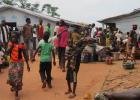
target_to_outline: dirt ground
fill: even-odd
[[[140,82],[136,76],[135,78],[135,76],[137,72],[140,77],[140,72],[139,72],[140,66],[139,67],[137,63],[136,69],[132,71],[128,71],[124,70],[121,66],[121,62],[116,62],[112,65],[107,65],[104,63],[99,63],[81,64],[80,70],[78,74],[78,85],[76,93],[77,93],[77,97],[72,100],[83,100],[84,95],[88,93],[91,93],[92,96],[96,94],[98,91],[105,90],[112,90],[112,87],[114,91],[116,91],[122,89],[127,89],[131,87],[137,87]],[[46,88],[47,89],[42,89],[41,86],[42,85],[40,79],[38,70],[39,70],[38,64],[39,66],[39,61],[34,62],[36,63],[31,64],[31,72],[27,72],[26,67],[25,67],[23,83],[24,83],[23,89],[20,93],[20,100],[69,100],[67,95],[63,94],[65,93],[67,89],[65,77],[66,75],[66,73],[60,72],[62,71],[56,67],[58,66],[53,67],[52,75],[53,77],[53,82],[52,80],[53,87],[52,89]],[[10,92],[10,88],[6,83],[8,71],[6,68],[0,75],[0,100],[15,100],[14,95],[14,94]],[[128,81],[129,77],[131,79],[129,80],[133,79],[133,81]],[[118,79],[120,78],[118,77],[126,77],[124,78]],[[123,86],[129,86],[124,88]],[[133,83],[137,83],[138,84],[133,84]]]

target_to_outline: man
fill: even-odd
[[[45,31],[49,33],[51,39],[52,35],[51,24],[49,22],[46,27],[46,30]]]
[[[39,26],[38,24],[37,29],[38,35],[37,33],[38,37],[38,41],[41,41],[39,40],[43,39],[44,34],[44,30],[43,21],[41,18],[39,21]]]
[[[33,27],[29,24],[31,24],[31,22],[30,18],[27,18],[26,21],[26,23],[23,28],[23,36],[24,42],[27,48],[27,55],[30,51],[30,58],[28,55],[28,60],[29,58],[32,62],[33,58]]]
[[[91,35],[91,39],[92,37],[93,39],[96,34],[96,30],[94,22],[92,25]]]
[[[6,21],[4,20],[2,20],[0,27],[0,39],[2,43],[7,44],[9,40],[10,34],[9,28],[7,24],[6,26]]]
[[[69,33],[67,28],[66,25],[65,21],[61,20],[60,22],[60,26],[58,30],[58,36],[57,34],[58,40],[58,50],[59,62],[59,66],[62,70],[62,72],[65,72],[65,52],[68,41],[68,35]]]
[[[130,30],[129,39],[129,46],[131,49],[131,55],[135,60],[135,52],[137,45],[137,34],[136,29],[137,31],[137,25],[133,25],[131,32]]]

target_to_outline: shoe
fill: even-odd
[[[44,81],[42,87],[42,88],[46,88],[46,81]]]
[[[52,87],[51,81],[47,81],[47,84],[49,88],[53,88]]]
[[[50,82],[48,85],[49,88],[52,88],[52,86]]]

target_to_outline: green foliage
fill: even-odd
[[[60,8],[56,7],[55,7],[50,4],[44,4],[41,8],[40,10],[39,7],[40,9],[40,4],[38,3],[31,4],[33,3],[31,3],[27,0],[2,0],[3,3],[14,6],[14,5],[18,5],[18,7],[25,9],[26,9],[37,12],[44,12],[53,17],[58,16],[56,17],[60,17],[60,16],[57,12],[57,10]]]

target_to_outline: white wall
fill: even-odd
[[[116,27],[120,29],[121,31],[125,33],[130,31],[132,29],[132,25],[136,24],[136,26],[137,24],[139,29],[140,27],[140,13],[130,16],[120,19],[113,21],[116,23]]]
[[[33,24],[31,25],[38,24],[39,20],[39,17],[37,17],[32,15],[26,14],[26,13],[11,9],[7,9],[9,10],[6,10],[2,12],[0,12],[0,23],[2,19],[3,20],[6,20],[8,22],[17,22],[17,26],[20,27],[22,27],[25,23],[26,18],[31,18],[31,22]],[[55,22],[50,21],[46,19],[43,19],[43,23],[45,27],[47,24],[48,23],[50,23],[54,29],[55,23]]]

